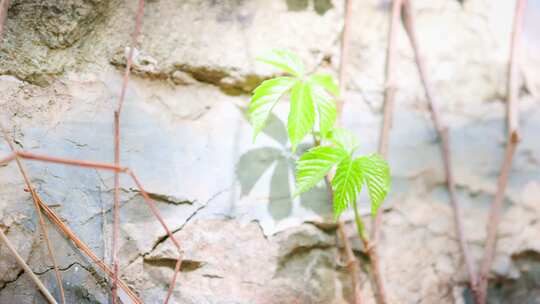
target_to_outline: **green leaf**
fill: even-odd
[[[280,98],[289,91],[291,87],[295,84],[296,80],[291,77],[277,77],[263,82],[254,90],[252,98],[248,108],[248,117],[254,129],[254,132],[253,141],[264,127],[269,116],[273,108]]]
[[[304,70],[304,66],[302,61],[298,55],[289,51],[285,50],[273,50],[265,56],[263,56],[256,59],[260,61],[269,64],[295,76],[299,77],[303,76]]]
[[[334,200],[333,205],[335,218],[337,219],[340,215],[347,207],[351,203],[356,201],[357,195],[361,189],[363,180],[361,172],[358,166],[357,162],[353,161],[349,155],[348,155],[342,159],[337,168],[336,173],[332,181],[332,185],[334,192]]]
[[[357,137],[350,131],[346,129],[342,128],[335,128],[328,134],[327,139],[336,145],[352,153],[358,148],[359,144]]]
[[[339,87],[331,75],[327,74],[314,74],[309,78],[312,83],[323,88],[327,91],[335,96],[339,96]]]
[[[292,147],[293,152],[295,152],[297,146],[302,140],[306,134],[310,132],[313,126],[315,118],[315,112],[310,87],[306,82],[298,81],[293,87],[291,91],[291,106],[288,118],[288,132]]]
[[[319,116],[319,129],[321,136],[326,137],[327,133],[331,130],[336,120],[337,116],[336,104],[332,97],[325,91],[321,87],[313,86],[311,88],[312,96],[313,100],[316,104]]]
[[[315,147],[303,154],[297,162],[296,183],[296,191],[294,197],[307,191],[316,185],[332,168],[336,164],[340,162],[343,158],[348,156],[346,151],[339,148],[327,146],[318,146],[320,147]]]
[[[378,210],[388,193],[390,188],[390,171],[388,163],[378,154],[370,154],[372,155],[363,156],[358,158],[354,161],[360,170],[364,181],[368,188],[371,204],[372,215],[375,216]]]

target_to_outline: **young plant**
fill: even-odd
[[[359,145],[355,136],[348,130],[334,126],[337,116],[335,97],[339,95],[339,87],[330,75],[317,73],[306,76],[303,63],[296,54],[283,50],[273,50],[270,54],[257,60],[278,68],[287,74],[264,81],[254,90],[248,109],[248,117],[254,128],[254,140],[265,126],[269,116],[276,104],[288,94],[290,101],[290,108],[287,124],[288,135],[294,152],[301,141],[311,132],[316,145],[301,156],[297,162],[295,196],[302,194],[315,186],[335,169],[335,174],[331,181],[331,190],[333,194],[333,207],[335,220],[350,204],[354,207],[356,223],[361,238],[366,237],[362,222],[358,214],[356,202],[363,185],[367,186],[371,204],[372,215],[376,215],[378,209],[389,191],[390,183],[390,174],[389,167],[385,160],[376,154],[354,157],[355,152]]]

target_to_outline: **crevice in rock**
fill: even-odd
[[[158,193],[147,192],[148,194],[154,201],[159,202],[175,205],[192,205],[195,201],[177,197],[170,195],[169,195]],[[131,190],[136,193],[140,194],[140,191],[136,190]]]
[[[318,249],[322,250],[326,250],[330,248],[333,248],[334,246],[327,244],[313,244],[315,245],[305,246],[300,246],[296,247],[291,251],[285,255],[281,257],[280,258],[278,263],[282,267],[286,264],[296,256],[304,255],[309,254],[312,250],[316,250]]]
[[[189,200],[184,198],[180,198],[170,195],[158,193],[147,192],[151,199],[152,199],[156,202],[164,203],[173,205],[177,206],[186,205],[193,205],[197,200]],[[140,191],[133,189],[125,190],[127,189],[120,189],[125,193],[136,193],[136,195],[123,200],[119,203],[121,208],[128,204],[135,198],[141,195]],[[114,208],[112,207],[94,214],[82,223],[83,225],[93,220],[99,216],[103,216],[111,213]],[[108,190],[103,192],[112,192],[112,188]]]
[[[169,66],[161,66],[159,62],[150,55],[136,49],[131,72],[140,77],[155,80],[167,80],[176,85],[192,85],[198,82],[213,85],[219,88],[223,93],[234,96],[248,94],[264,80],[271,76],[263,76],[252,73],[244,73],[233,67],[215,67],[200,65],[193,65],[186,63],[176,63]],[[119,50],[110,60],[111,64],[119,68],[126,68],[126,50]]]
[[[196,209],[184,222],[181,226],[171,231],[172,235],[179,231],[183,229],[198,213],[205,208],[216,198],[223,193],[230,190],[232,186],[230,186],[226,188],[219,191],[209,198],[207,202]],[[169,237],[169,235],[165,234],[156,241],[149,252],[142,254],[143,257],[145,257],[156,249],[160,244],[165,242]]]
[[[164,267],[169,268],[174,270],[176,265],[177,261],[176,259],[168,258],[143,258],[143,262],[151,266],[158,267]],[[181,266],[180,271],[183,272],[189,272],[194,271],[203,267],[207,263],[200,261],[184,259]]]
[[[24,272],[25,271],[21,269],[17,274],[16,278],[12,280],[8,281],[4,281],[2,286],[0,286],[0,292],[4,289],[10,284],[15,282],[21,277]]]
[[[224,277],[219,275],[209,274],[203,274],[202,276],[207,278],[214,279],[224,279]]]

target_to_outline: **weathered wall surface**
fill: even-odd
[[[283,118],[288,105],[282,104],[267,131],[252,144],[252,131],[242,112],[249,99],[248,91],[276,72],[253,59],[272,48],[287,48],[299,53],[312,68],[336,73],[344,2],[325,0],[157,0],[146,3],[142,32],[122,118],[122,162],[133,169],[157,201],[158,207],[181,242],[186,258],[174,296],[175,303],[346,303],[350,297],[350,283],[338,249],[339,243],[322,186],[298,199],[291,199],[293,156],[287,144]],[[134,23],[136,1],[105,0],[12,1],[0,50],[0,112],[21,150],[78,159],[113,162],[113,111],[120,89],[125,53]],[[476,259],[481,258],[488,207],[494,194],[504,146],[504,106],[507,60],[514,1],[463,0],[414,0],[418,21],[419,38],[442,108],[443,118],[450,126],[455,175],[468,238]],[[394,183],[386,210],[380,250],[390,303],[466,303],[465,273],[452,224],[439,148],[404,30],[398,33],[399,59],[395,123],[391,134],[389,155]],[[540,303],[539,261],[540,205],[540,142],[536,139],[540,124],[538,58],[534,59],[534,31],[526,30],[527,62],[523,66],[525,81],[520,100],[523,142],[519,145],[510,179],[496,260],[492,272],[495,279],[491,293],[492,303]],[[362,143],[361,153],[374,152],[378,140],[384,85],[384,66],[389,14],[389,1],[355,1],[352,25],[351,54],[343,123],[357,133]],[[40,194],[99,256],[110,262],[111,212],[113,179],[110,173],[31,162],[26,164]],[[169,278],[173,275],[175,251],[130,180],[122,178],[121,245],[122,278],[132,286],[146,303],[159,303],[165,295]],[[40,238],[33,205],[14,163],[0,168],[0,226],[51,290],[58,293],[44,245]],[[51,227],[51,232],[70,303],[107,303],[109,295],[104,275]],[[0,245],[0,303],[39,303],[43,300],[4,247]],[[362,274],[362,289],[368,303],[374,303],[366,273]],[[365,256],[351,226],[349,232],[359,258]],[[528,29],[536,28],[532,13],[527,14]],[[7,145],[0,144],[0,153],[8,153]]]

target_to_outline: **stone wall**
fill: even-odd
[[[271,48],[287,48],[300,54],[310,68],[337,73],[344,1],[330,0],[153,0],[146,3],[142,30],[122,117],[122,162],[137,173],[182,245],[185,258],[173,303],[348,303],[352,292],[323,186],[292,200],[294,158],[287,143],[283,121],[288,105],[281,104],[265,133],[252,143],[252,131],[243,114],[251,90],[262,80],[277,73],[254,59]],[[21,150],[57,156],[106,162],[113,161],[113,111],[118,97],[137,1],[105,0],[79,0],[47,1],[14,0],[11,4],[0,48],[0,113]],[[481,259],[489,203],[493,200],[504,147],[506,74],[514,1],[496,0],[414,0],[419,38],[445,121],[449,126],[459,203],[463,206],[465,229],[475,260]],[[402,28],[398,34],[398,88],[394,126],[390,139],[389,157],[394,185],[386,205],[380,250],[390,303],[467,303],[466,275],[455,237],[438,144],[407,38]],[[491,303],[540,303],[540,220],[540,143],[536,139],[540,124],[540,87],[538,47],[538,1],[529,1],[522,64],[524,84],[520,98],[522,141],[516,155],[508,187],[490,294]],[[390,1],[354,1],[348,89],[342,122],[357,133],[362,145],[359,153],[374,152],[378,141],[384,85],[384,70]],[[41,196],[100,257],[110,262],[111,217],[113,178],[111,173],[27,161],[28,171]],[[174,270],[175,250],[131,181],[122,178],[121,277],[148,303],[161,303]],[[0,168],[0,226],[47,286],[58,296],[54,274],[39,233],[33,204],[14,163]],[[105,276],[49,224],[51,236],[62,271],[69,303],[107,303],[110,296]],[[41,296],[4,247],[0,245],[0,303],[45,303]],[[346,214],[348,232],[360,260],[367,262],[350,220],[352,215]],[[374,303],[369,280],[362,272],[362,290],[367,303]],[[0,144],[0,156],[9,152],[7,145]],[[368,207],[361,207],[369,224]],[[367,206],[367,197],[361,197],[361,206]]]

